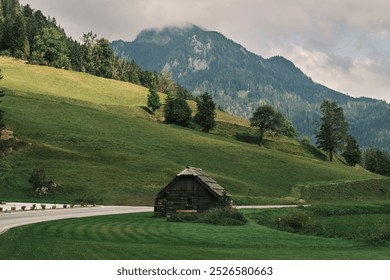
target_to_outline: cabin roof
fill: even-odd
[[[188,166],[176,176],[177,177],[166,186],[157,196],[159,196],[175,182],[178,178],[186,176],[192,176],[200,181],[209,191],[218,196],[222,196],[226,194],[227,196],[231,196],[230,194],[226,192],[226,190],[213,179],[205,172],[202,169]]]

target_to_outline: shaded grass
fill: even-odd
[[[301,197],[305,200],[318,203],[326,203],[331,201],[346,202],[360,202],[364,203],[368,201],[383,200],[388,201],[390,198],[390,179],[386,179],[378,180],[372,179],[368,180],[356,181],[333,184],[323,184],[318,186],[312,185],[313,186],[298,187],[297,191],[301,193]]]
[[[280,231],[257,225],[254,221],[239,227],[219,226],[194,223],[169,223],[164,219],[151,217],[150,213],[139,214],[104,216],[91,218],[71,219],[31,225],[13,229],[0,237],[0,259],[388,259],[390,248],[370,245],[352,240],[333,239],[299,235]]]
[[[390,240],[389,236],[390,228],[390,205],[368,205],[324,205],[306,208],[295,209],[262,210],[250,213],[250,217],[255,220],[260,224],[271,228],[311,235],[323,236],[333,238],[341,238],[364,242],[371,244],[381,243],[385,245],[390,245]]]

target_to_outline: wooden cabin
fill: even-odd
[[[162,216],[170,216],[179,213],[199,213],[215,207],[222,200],[230,196],[222,186],[221,186],[201,169],[193,167],[188,167],[181,172],[162,190],[156,195],[154,210],[155,215]]]

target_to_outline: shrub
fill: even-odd
[[[205,212],[203,216],[203,220],[207,223],[209,223],[219,225],[241,225],[246,224],[247,220],[243,214],[237,210],[233,208],[229,207],[226,207],[222,208],[217,208],[211,209]]]
[[[45,172],[43,168],[37,168],[32,171],[28,180],[28,181],[31,185],[34,193],[40,196],[42,195],[46,195],[50,193],[55,193],[55,192],[58,187],[58,185],[53,181],[52,180],[46,181],[46,177]]]
[[[278,218],[274,220],[278,228],[286,229],[287,230],[297,232],[295,231],[300,231],[308,229],[311,224],[311,217],[307,214],[305,212],[299,211],[295,211],[291,213],[284,217],[278,217]]]
[[[370,239],[371,242],[376,243],[386,243],[390,242],[390,228],[388,227],[382,226],[384,227],[380,227],[375,233],[373,233]]]

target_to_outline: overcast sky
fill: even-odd
[[[83,33],[92,31],[99,36],[114,40],[120,39],[131,41],[144,29],[192,23],[208,30],[218,31],[253,52],[266,58],[280,54],[291,60],[315,81],[352,96],[367,96],[390,101],[390,0],[330,0],[324,1],[300,0],[127,0],[20,0],[20,4],[29,4],[33,9],[42,11],[45,15],[54,17],[67,33],[75,39],[79,39]]]

